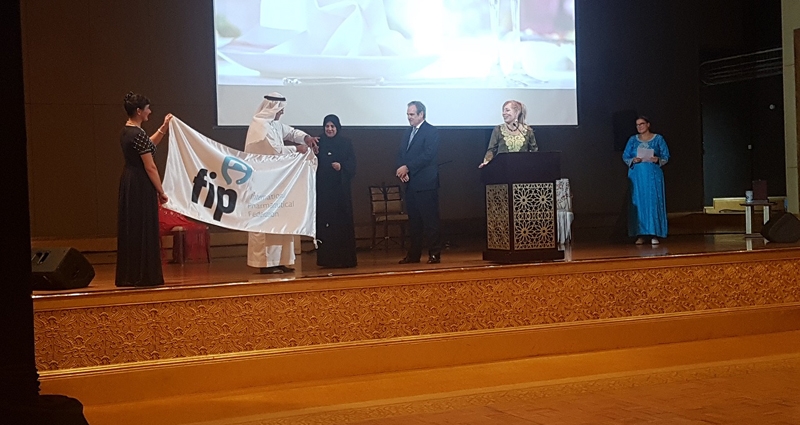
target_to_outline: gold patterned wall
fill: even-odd
[[[387,286],[381,286],[381,277],[361,278],[365,287],[273,294],[62,309],[35,312],[35,338],[37,367],[41,370],[54,370],[280,348],[425,335],[660,314],[787,303],[800,301],[800,259],[789,258],[754,262],[649,268],[630,270],[526,276],[517,269],[491,271],[507,277]]]

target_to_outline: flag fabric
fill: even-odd
[[[236,230],[262,233],[315,236],[316,220],[316,179],[317,157],[309,150],[306,154],[265,155],[246,153],[226,146],[204,136],[178,119],[174,117],[170,122],[169,150],[163,186],[169,200],[164,207],[199,221]]]

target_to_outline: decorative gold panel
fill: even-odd
[[[550,249],[556,247],[554,198],[554,183],[526,183],[524,184],[513,184],[514,220],[514,250]]]
[[[487,227],[487,247],[491,249],[510,250],[509,222],[508,187],[505,183],[496,185],[486,185]]]
[[[524,326],[787,303],[800,301],[800,259],[790,259],[537,276],[515,276],[506,278],[447,281],[444,273],[441,282],[380,287],[380,278],[363,279],[373,287],[245,296],[39,311],[34,316],[37,367],[41,370],[54,370],[290,347],[340,343]]]

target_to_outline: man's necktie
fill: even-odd
[[[418,129],[417,127],[414,127],[411,132],[407,147],[407,151],[409,149],[412,141]]]

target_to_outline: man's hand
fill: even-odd
[[[633,157],[632,163],[635,164],[640,163],[642,162],[642,158],[636,157],[634,159]]]
[[[396,176],[403,182],[408,182],[409,180],[409,174],[408,176],[409,171],[407,165],[402,165],[404,166],[399,167],[396,172]]]
[[[305,145],[297,145],[296,147],[298,152],[301,153],[305,154],[308,151],[309,147]]]
[[[319,137],[313,137],[309,135],[304,136],[304,141],[308,147],[312,148],[312,149],[315,154],[319,152],[319,146],[318,148],[319,141]]]

